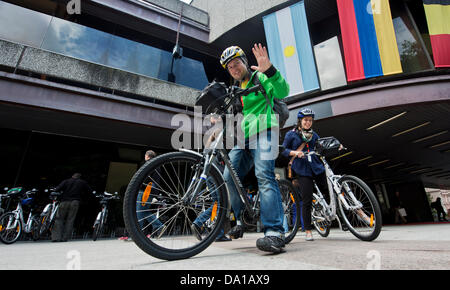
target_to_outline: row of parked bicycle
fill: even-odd
[[[0,194],[0,241],[6,244],[11,244],[15,242],[24,235],[28,233],[35,242],[45,235],[50,233],[56,217],[60,202],[61,193],[55,191],[51,188],[43,191],[49,195],[51,202],[47,204],[41,212],[36,212],[36,208],[34,202],[39,191],[38,189],[26,190],[22,187],[9,188],[4,188],[4,194]],[[102,208],[97,216],[93,226],[93,241],[102,235],[108,214],[108,207],[109,201],[119,199],[117,191],[113,194],[106,192],[99,194],[94,191],[94,195],[99,198]],[[27,219],[24,218],[25,213],[24,209],[29,209]],[[17,205],[14,210],[8,211],[15,202]]]

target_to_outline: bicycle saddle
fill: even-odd
[[[61,195],[61,193],[59,192],[54,192],[54,191],[50,193],[50,196],[53,197],[57,197]]]
[[[6,195],[10,197],[16,197],[22,194],[23,192],[23,188],[21,187],[15,187],[17,188],[13,188],[7,191]]]

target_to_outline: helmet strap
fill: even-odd
[[[301,130],[302,140],[306,142],[310,142],[312,138],[313,134],[313,130],[312,129],[306,130],[303,129]]]

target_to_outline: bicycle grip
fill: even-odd
[[[261,91],[262,89],[262,85],[259,84],[259,85],[254,86],[246,90],[246,94],[249,94],[254,92]]]

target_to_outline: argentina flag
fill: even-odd
[[[313,90],[319,88],[319,84],[309,32],[305,10],[304,2],[302,1],[293,5],[263,17],[264,26],[270,60],[290,85],[290,95],[293,95]]]

